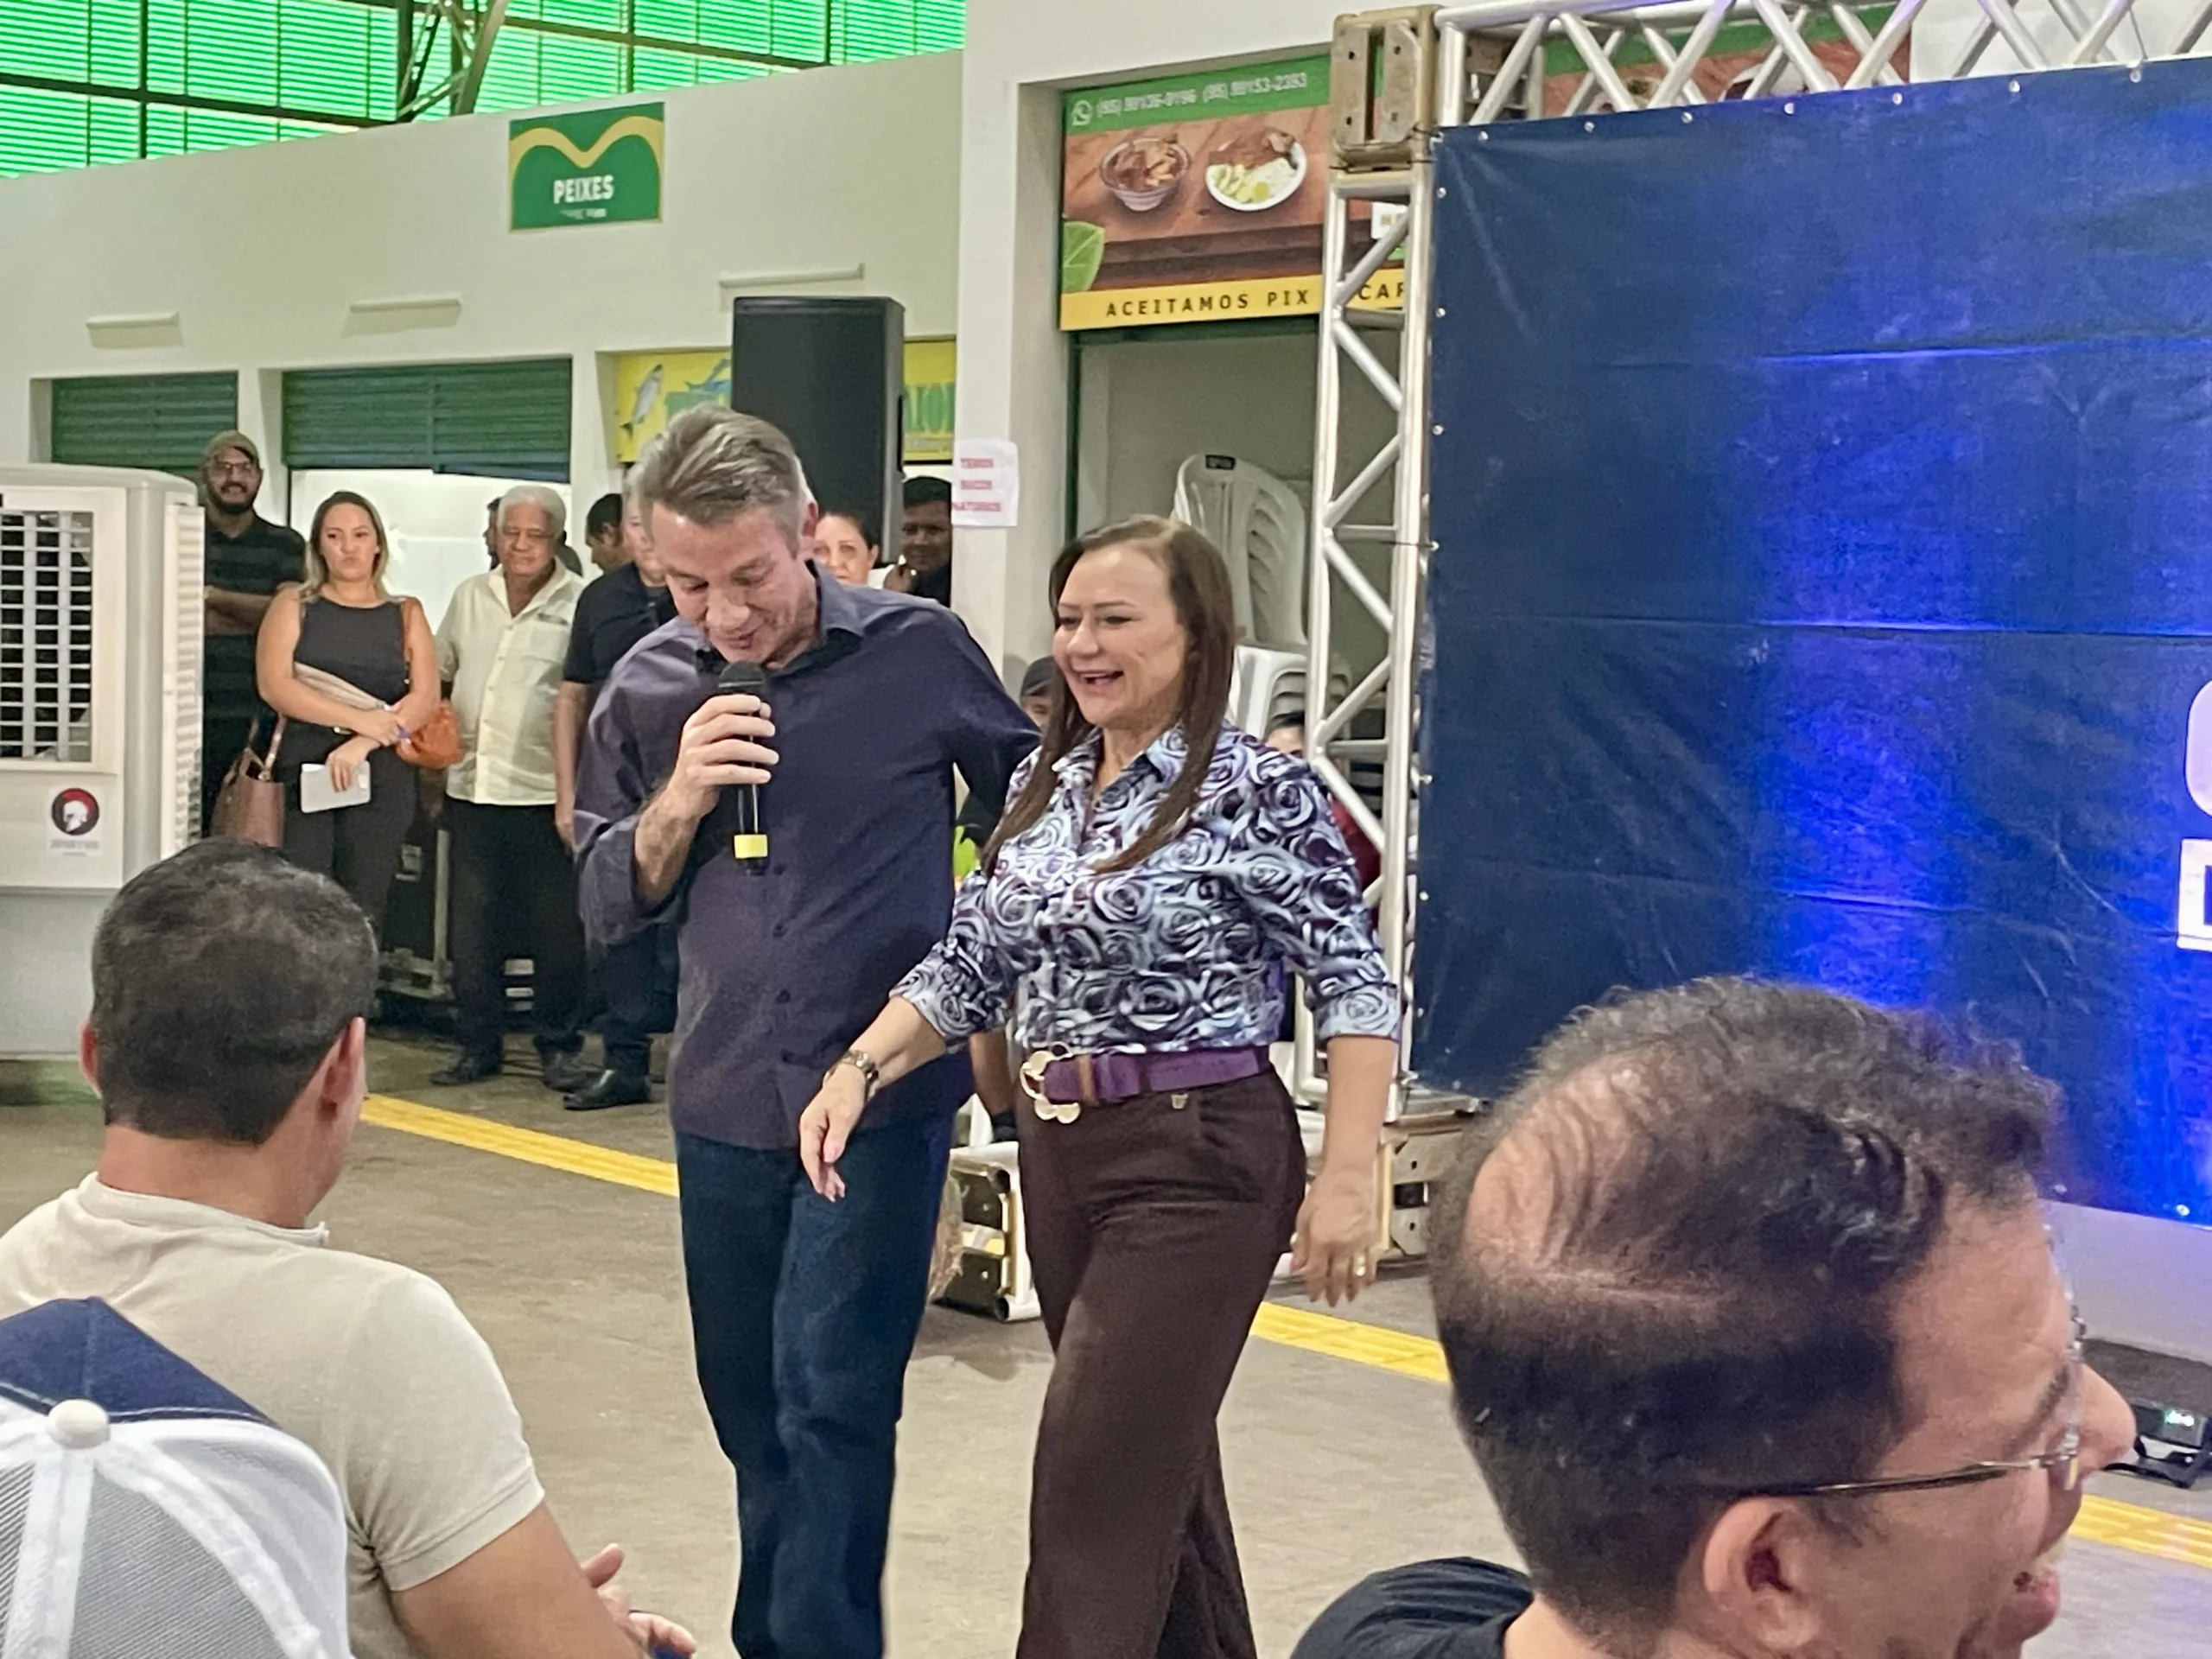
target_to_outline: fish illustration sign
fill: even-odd
[[[663,104],[653,103],[554,115],[537,115],[511,122],[508,150],[512,230],[526,230],[594,224],[658,220],[661,215],[664,122]]]

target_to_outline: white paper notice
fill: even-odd
[[[1019,523],[1020,466],[1017,445],[1009,440],[957,440],[954,445],[952,523],[957,529],[1010,529]]]

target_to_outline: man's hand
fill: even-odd
[[[681,813],[695,825],[710,812],[722,788],[768,783],[779,756],[762,741],[775,735],[767,703],[749,694],[727,694],[709,698],[684,723],[674,766],[663,795],[671,810]]]
[[[846,1188],[836,1166],[867,1104],[867,1082],[856,1067],[842,1063],[833,1067],[800,1119],[798,1132],[799,1153],[806,1175],[817,1193],[833,1202],[841,1199]]]
[[[688,1656],[696,1648],[689,1634],[666,1621],[632,1613],[626,1594],[612,1581],[623,1560],[620,1548],[607,1549],[581,1565],[542,1503],[528,1517],[446,1573],[392,1596],[392,1605],[414,1652],[427,1659],[638,1659],[649,1642]]]
[[[627,1592],[616,1580],[626,1555],[620,1544],[611,1544],[581,1565],[587,1579],[609,1613],[650,1656],[667,1653],[687,1656],[696,1653],[697,1642],[687,1630],[659,1616],[634,1611]]]
[[[575,850],[575,802],[572,796],[557,791],[553,811],[556,831],[563,846],[573,855]]]
[[[766,704],[750,694],[730,694],[711,697],[685,721],[671,777],[639,811],[632,842],[633,889],[639,902],[651,906],[666,899],[682,876],[697,829],[714,807],[721,789],[768,781],[778,756],[761,740],[774,735]]]

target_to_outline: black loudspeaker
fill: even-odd
[[[775,423],[792,440],[817,501],[824,508],[870,512],[881,535],[885,561],[895,561],[900,517],[903,372],[903,308],[897,302],[879,298],[740,297],[733,307],[731,403],[734,409]]]

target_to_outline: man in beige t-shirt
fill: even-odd
[[[580,1567],[546,1506],[515,1408],[490,1350],[440,1286],[406,1267],[330,1249],[308,1217],[339,1179],[365,1093],[365,1013],[374,990],[377,956],[365,918],[336,886],[258,848],[205,842],[134,878],[104,917],[93,949],[94,1007],[82,1041],[85,1070],[101,1091],[108,1127],[98,1172],[0,1237],[0,1316],[60,1297],[99,1299],[316,1451],[335,1476],[348,1509],[351,1639],[356,1659],[633,1659],[648,1646],[690,1653],[690,1637],[664,1621],[632,1615],[612,1579],[619,1551]]]

